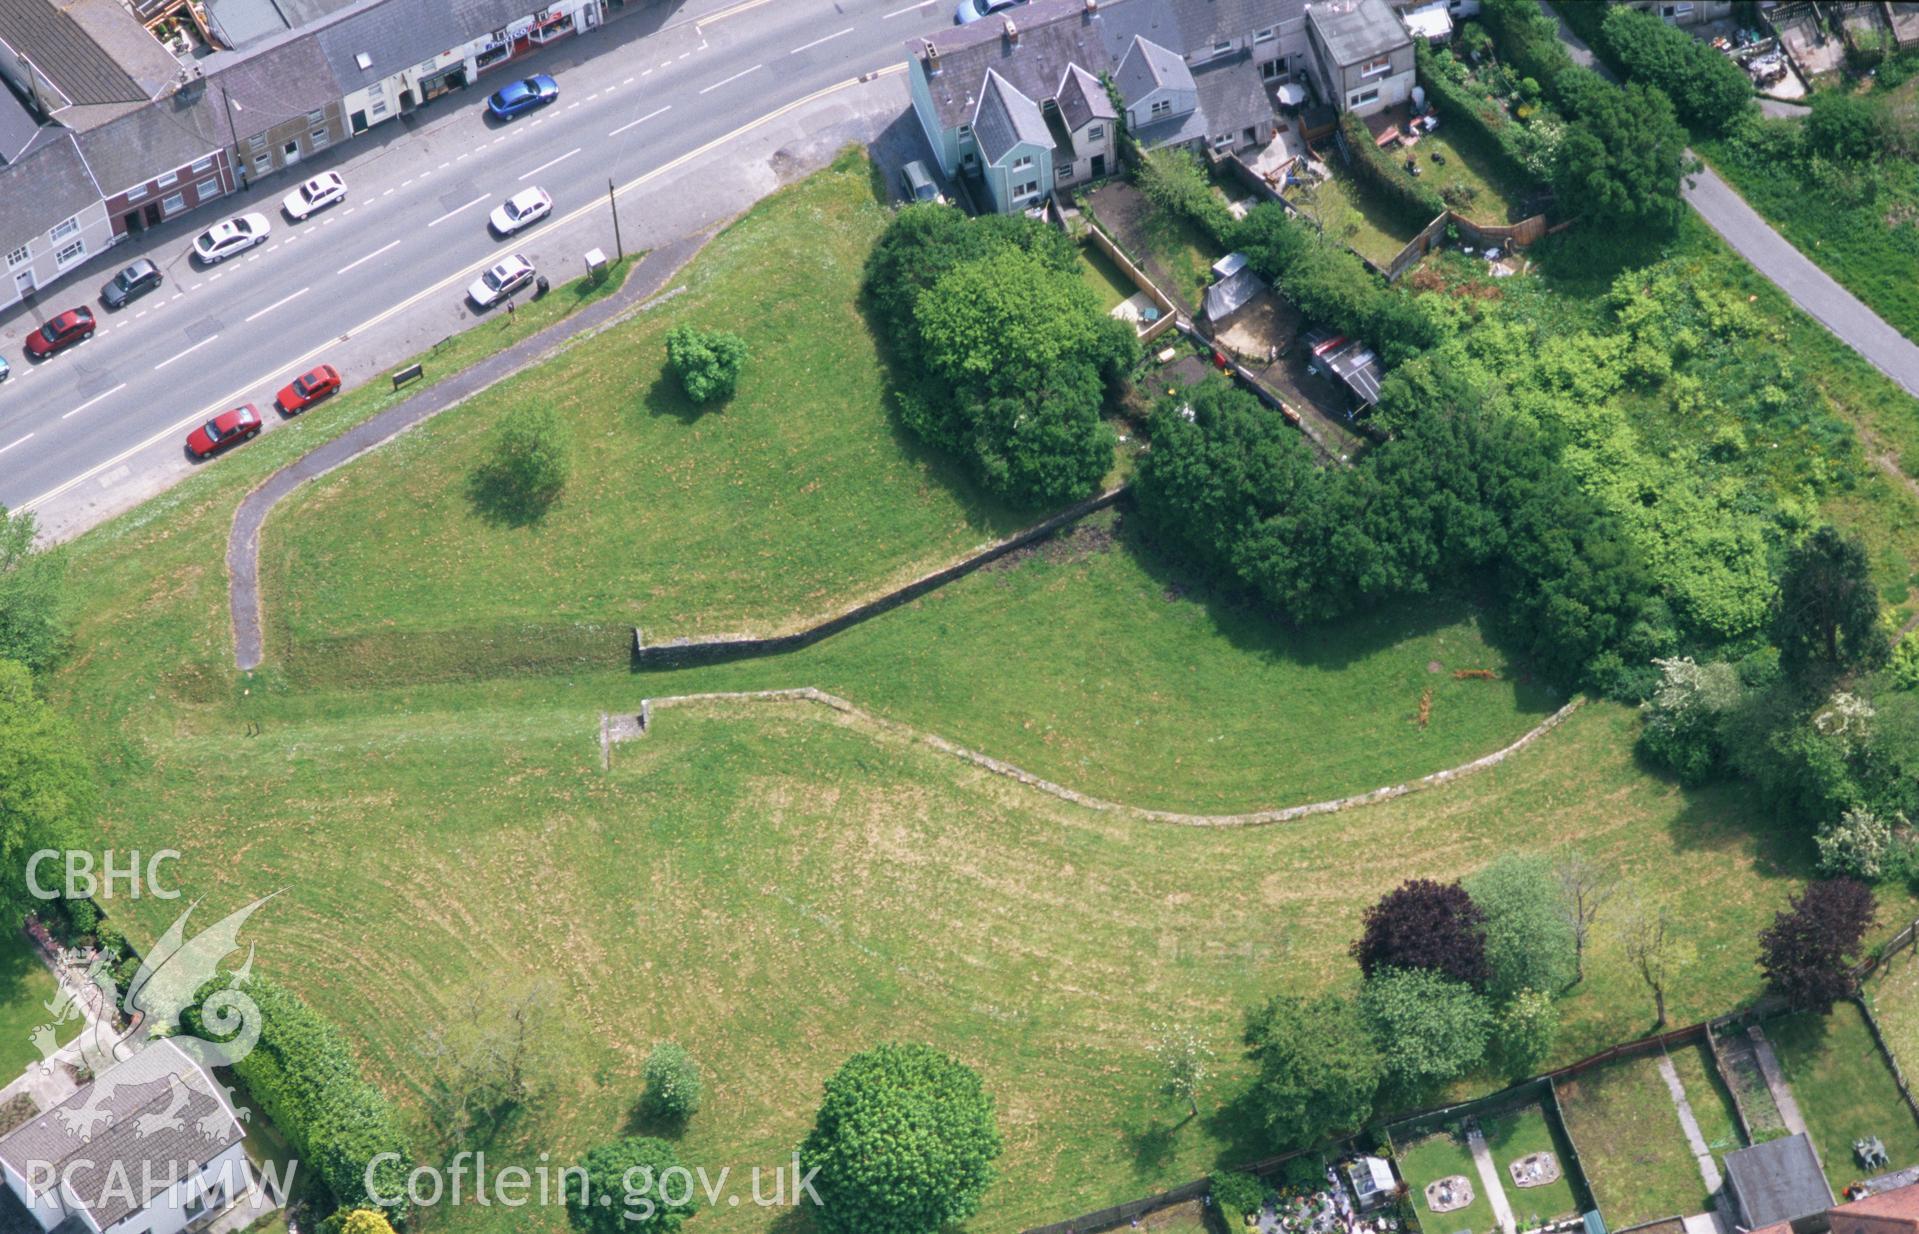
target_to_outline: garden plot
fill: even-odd
[[[1557,1085],[1567,1132],[1576,1147],[1593,1198],[1609,1227],[1618,1228],[1705,1211],[1709,1206],[1704,1182],[1654,1055],[1603,1065]],[[1689,1102],[1701,1100],[1689,1091]]]
[[[1801,1014],[1768,1021],[1764,1026],[1823,1163],[1836,1188],[1861,1169],[1853,1156],[1853,1142],[1875,1136],[1882,1142],[1893,1170],[1919,1164],[1919,1123],[1906,1105],[1857,1005],[1848,1002],[1837,1005],[1829,1017]]]
[[[1529,1105],[1510,1112],[1478,1119],[1517,1225],[1523,1230],[1557,1218],[1578,1215],[1582,1209],[1573,1172],[1577,1167],[1561,1136],[1557,1135],[1541,1106]]]
[[[1401,1176],[1409,1188],[1414,1209],[1423,1228],[1484,1234],[1497,1229],[1494,1209],[1484,1187],[1462,1129],[1459,1135],[1442,1129],[1398,1149],[1398,1165]]]

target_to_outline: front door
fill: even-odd
[[[1097,154],[1092,157],[1090,167],[1090,177],[1096,179],[1103,177],[1106,173],[1106,156],[1102,154]]]
[[[143,225],[141,211],[137,209],[126,214],[122,219],[123,231],[129,235],[142,231]]]
[[[147,227],[156,226],[162,221],[163,215],[159,203],[150,203],[145,208],[145,220]]]
[[[23,299],[32,295],[35,289],[34,275],[31,267],[19,271],[15,274],[16,294]]]
[[[301,156],[299,144],[297,140],[287,142],[283,147],[283,166],[291,167],[299,162]]]

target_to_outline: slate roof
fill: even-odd
[[[76,1198],[102,1229],[144,1209],[171,1182],[193,1176],[209,1161],[242,1139],[244,1130],[203,1071],[172,1043],[160,1040],[109,1069],[58,1106],[45,1111],[0,1140],[0,1158],[31,1183],[46,1176],[49,1166],[69,1183]],[[70,1128],[65,1118],[78,1116],[82,1121]]]
[[[1055,97],[1062,116],[1070,130],[1079,130],[1094,119],[1117,119],[1117,113],[1103,83],[1087,70],[1075,64],[1068,67]]]
[[[1172,0],[1170,5],[1179,33],[1178,45],[1190,53],[1205,55],[1220,40],[1249,38],[1258,30],[1283,26],[1302,20],[1307,0]]]
[[[907,55],[920,60],[927,40],[938,50],[939,72],[928,75],[928,88],[941,126],[949,130],[972,122],[989,69],[1031,99],[1050,97],[1072,63],[1095,73],[1108,69],[1113,62],[1102,33],[1115,13],[1141,0],[1114,0],[1089,13],[1081,0],[1037,0],[1015,11],[1019,34],[1017,42],[1006,40],[1000,21],[990,19],[906,41]]]
[[[57,127],[45,130],[35,150],[0,170],[0,238],[10,247],[26,241],[41,241],[35,248],[44,247],[45,235],[53,226],[101,200],[72,132]]]
[[[1744,1219],[1739,1223],[1750,1229],[1790,1221],[1826,1211],[1833,1206],[1832,1193],[1807,1136],[1804,1132],[1725,1154],[1726,1183]]]
[[[1306,5],[1307,18],[1330,55],[1340,66],[1350,66],[1384,55],[1409,43],[1412,37],[1386,0],[1325,0]]]
[[[50,110],[60,110],[64,103],[79,107],[146,102],[180,77],[180,64],[115,0],[64,0],[57,6],[50,0],[7,0],[0,4],[0,40],[32,62],[44,80],[49,81],[66,98],[45,100]]]
[[[103,194],[110,196],[162,174],[203,159],[228,144],[227,127],[218,114],[218,95],[209,98],[206,90],[195,87],[131,112],[78,135],[81,147]]]
[[[1156,89],[1165,88],[1190,91],[1197,88],[1193,76],[1182,57],[1142,36],[1135,36],[1113,77],[1122,97],[1130,106]]]
[[[315,31],[315,37],[344,93],[355,91],[432,58],[479,35],[501,29],[532,11],[526,0],[434,0],[433,4],[412,0],[385,0],[349,11]],[[363,52],[370,57],[371,67],[362,71],[355,58]]]
[[[1197,67],[1194,72],[1199,100],[1199,109],[1206,117],[1207,127],[1212,135],[1232,134],[1237,141],[1242,129],[1271,121],[1273,109],[1250,50]]]
[[[988,164],[997,164],[1014,148],[1024,142],[1051,150],[1055,144],[1038,104],[1011,86],[996,73],[989,70],[974,124],[975,135]]]
[[[320,110],[344,95],[316,39],[303,37],[261,49],[206,77],[207,87],[216,116],[223,96],[229,96],[237,105],[234,132],[243,138],[265,131],[291,116]]]
[[[11,163],[22,157],[33,143],[41,127],[38,118],[24,101],[18,98],[5,81],[0,81],[0,165]]]

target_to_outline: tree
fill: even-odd
[[[684,1122],[699,1110],[703,1096],[703,1084],[697,1064],[683,1047],[673,1042],[663,1042],[654,1047],[644,1064],[641,1109],[649,1116],[673,1122]]]
[[[16,930],[37,902],[26,887],[25,871],[30,853],[42,849],[72,848],[89,820],[95,797],[91,768],[69,723],[35,694],[31,675],[25,666],[0,658],[0,919]]]
[[[1665,232],[1675,227],[1685,207],[1679,195],[1686,139],[1664,94],[1637,82],[1617,88],[1584,70],[1563,75],[1559,103],[1571,122],[1562,142],[1554,186],[1558,200],[1574,205],[1586,217],[1605,226],[1636,227]]]
[[[1865,882],[1877,881],[1885,871],[1887,860],[1892,855],[1893,829],[1889,822],[1864,807],[1853,807],[1846,810],[1839,819],[1824,825],[1815,837],[1820,872],[1830,876],[1854,878]]]
[[[1653,695],[1640,708],[1645,721],[1638,744],[1648,757],[1673,772],[1683,785],[1705,784],[1719,771],[1726,753],[1720,735],[1720,720],[1738,705],[1744,692],[1734,667],[1723,662],[1696,663],[1689,657],[1655,659],[1663,677]]]
[[[10,514],[0,505],[0,660],[17,661],[36,673],[45,671],[58,656],[67,639],[66,614],[68,604],[64,555],[56,551],[38,551],[33,548],[37,527],[33,514],[25,510]]]
[[[1876,160],[1883,156],[1889,144],[1885,121],[1879,108],[1867,98],[1844,91],[1820,91],[1812,100],[1810,113],[1804,123],[1805,144],[1810,152],[1843,162]]]
[[[1442,884],[1431,880],[1417,879],[1405,882],[1366,911],[1362,936],[1353,946],[1351,952],[1368,978],[1384,969],[1429,970],[1481,991],[1487,987],[1492,975],[1486,952],[1485,915],[1459,883]]]
[[[1864,542],[1825,524],[1791,551],[1781,577],[1773,631],[1782,669],[1794,680],[1804,683],[1878,667],[1886,661],[1891,648],[1878,620],[1878,596],[1872,583],[1869,558]]]
[[[992,1101],[974,1070],[926,1044],[888,1044],[852,1056],[828,1082],[815,1125],[798,1150],[801,1168],[818,1171],[814,1186],[821,1203],[812,1213],[814,1224],[826,1234],[929,1234],[971,1215],[994,1176],[993,1164],[1002,1149]]]
[[[734,393],[747,356],[747,345],[739,335],[728,331],[702,330],[683,323],[669,331],[666,339],[667,365],[677,376],[688,399],[697,405],[730,399]]]
[[[444,1144],[487,1143],[512,1114],[535,1101],[538,1091],[533,1077],[539,1072],[542,1043],[549,1039],[556,989],[550,981],[540,980],[501,991],[490,989],[473,993],[462,1011],[429,1030],[420,1048],[433,1079],[428,1094],[429,1109]]]
[[[558,498],[570,474],[572,463],[572,439],[570,431],[550,405],[529,403],[507,413],[494,437],[487,458],[475,479],[479,502],[498,516],[515,521],[537,521]]]
[[[1617,874],[1575,850],[1564,855],[1554,868],[1561,895],[1560,910],[1574,936],[1575,984],[1583,980],[1583,957],[1593,924],[1617,889]]]
[[[1642,81],[1667,93],[1679,116],[1709,135],[1722,133],[1747,110],[1753,94],[1751,82],[1741,68],[1728,57],[1650,13],[1618,5],[1607,11],[1603,23],[1603,40],[1633,79]]]
[[[1551,994],[1539,991],[1521,990],[1498,1015],[1494,1033],[1498,1060],[1506,1075],[1515,1081],[1533,1075],[1551,1052],[1558,1026],[1558,1013]]]
[[[1354,1001],[1331,994],[1307,1000],[1282,993],[1250,1013],[1244,1035],[1248,1057],[1258,1069],[1251,1094],[1277,1147],[1284,1149],[1304,1146],[1355,1132],[1372,1117],[1375,1098],[1385,1066]]]
[[[320,1234],[394,1234],[393,1228],[384,1212],[372,1209],[357,1208],[349,1210],[341,1210],[333,1214],[320,1224]]]
[[[1149,1048],[1161,1070],[1167,1092],[1188,1105],[1192,1116],[1198,1117],[1197,1094],[1200,1085],[1211,1075],[1212,1050],[1188,1028],[1162,1025],[1155,1028],[1155,1037]]]
[[[1509,1002],[1525,991],[1555,992],[1574,984],[1578,970],[1577,947],[1573,930],[1561,908],[1560,893],[1550,861],[1543,856],[1507,853],[1464,881],[1463,886],[1484,916],[1485,953],[1492,977],[1488,992],[1497,1003]]]
[[[1843,878],[1810,883],[1802,894],[1791,898],[1789,911],[1777,913],[1772,924],[1760,934],[1760,965],[1772,990],[1782,996],[1794,1010],[1829,1013],[1834,1003],[1855,991],[1853,971],[1865,933],[1877,915],[1871,889],[1856,880]]]
[[[1434,970],[1382,968],[1366,979],[1359,998],[1359,1008],[1383,1061],[1387,1079],[1405,1100],[1422,1095],[1469,1072],[1484,1059],[1494,1024],[1493,1010],[1479,992]]]
[[[1689,954],[1666,905],[1640,902],[1623,924],[1622,941],[1628,960],[1654,997],[1656,1017],[1655,1028],[1662,1029],[1667,1026],[1666,991],[1673,974],[1685,964]]]
[[[590,1150],[579,1164],[585,1175],[585,1186],[569,1185],[566,1200],[569,1223],[582,1234],[674,1234],[693,1213],[691,1184],[683,1189],[662,1179],[667,1172],[684,1170],[671,1143],[654,1137],[631,1136]]]

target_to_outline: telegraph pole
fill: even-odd
[[[609,204],[611,212],[616,244],[616,261],[623,261],[623,252],[617,208],[617,199],[614,182],[610,177],[608,182]]]

